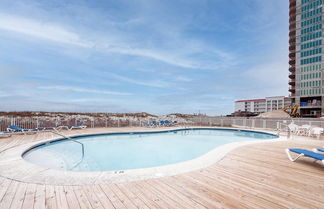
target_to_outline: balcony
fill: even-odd
[[[289,63],[291,65],[295,65],[296,63],[296,61],[294,60],[290,60]]]
[[[294,58],[296,57],[296,53],[289,53],[289,58],[293,59]]]
[[[289,21],[290,23],[295,22],[296,22],[296,17],[295,16],[291,16],[289,19]]]
[[[296,81],[294,80],[296,79],[290,79],[288,83],[290,84],[288,85],[295,86]]]
[[[300,107],[303,108],[314,108],[319,107],[317,108],[321,107],[321,101],[315,100],[311,102],[300,102]]]
[[[289,70],[289,72],[294,73],[295,71],[295,67],[290,67]]]
[[[294,93],[295,93],[296,90],[295,87],[290,87],[289,90],[289,92]]]
[[[296,36],[296,31],[290,31],[289,34],[290,38],[292,36]]]
[[[291,79],[295,79],[295,73],[291,73],[290,75],[289,73],[289,78]]]

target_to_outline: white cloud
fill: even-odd
[[[137,43],[127,40],[129,35],[120,30],[114,33],[105,32],[104,34],[97,31],[79,33],[76,29],[70,26],[74,31],[61,24],[36,20],[31,18],[0,13],[0,30],[4,30],[16,33],[23,34],[36,39],[40,39],[84,48],[86,50],[95,50],[104,53],[113,53],[143,57],[163,62],[172,65],[185,68],[200,69],[206,69],[213,70],[228,64],[230,65],[235,59],[229,54],[220,50],[211,48],[203,44],[193,40],[187,42],[178,37],[173,48],[165,49],[163,50],[156,47],[146,47],[144,46],[138,47]],[[188,52],[193,53],[207,53],[216,58],[213,60],[221,60],[210,63],[196,59],[195,56],[191,56]],[[182,46],[177,48],[177,45],[181,45]],[[143,40],[137,40],[140,42]]]
[[[172,84],[161,80],[147,81],[142,81],[134,79],[124,76],[119,75],[112,73],[105,73],[112,77],[121,81],[122,81],[134,84],[145,86],[155,87],[164,88],[168,87]]]
[[[32,19],[15,16],[0,13],[0,29],[14,32],[19,33],[26,35],[57,42],[66,44],[70,44],[82,47],[91,47],[92,44],[81,39],[77,34],[70,31],[61,26],[56,24],[37,21]]]
[[[49,90],[55,90],[66,91],[70,91],[84,93],[104,94],[111,95],[130,95],[130,93],[118,92],[114,91],[98,90],[82,88],[70,86],[61,86],[57,85],[55,86],[42,86],[38,87],[38,89]]]

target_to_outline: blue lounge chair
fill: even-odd
[[[165,126],[170,126],[171,124],[171,122],[167,120],[165,120],[164,123]]]
[[[146,123],[148,122],[143,122],[143,125],[147,127],[152,127],[152,124]]]
[[[152,126],[159,126],[159,123],[155,121],[152,121]]]
[[[21,126],[14,125],[10,125],[7,129],[7,131],[12,132],[21,132],[25,134],[30,133],[36,133],[37,129],[26,129],[19,127]]]
[[[160,126],[162,126],[166,125],[165,121],[163,120],[159,122]]]
[[[0,133],[0,137],[11,137],[12,136],[12,132],[8,131],[1,131]]]
[[[299,158],[303,156],[315,159],[316,160],[320,160],[323,164],[324,166],[324,155],[322,154],[321,154],[307,150],[303,149],[299,149],[294,148],[290,149],[286,149],[286,153],[287,153],[289,159],[294,162],[295,161]],[[294,153],[298,154],[298,156],[294,158],[291,156],[290,152],[294,152]]]

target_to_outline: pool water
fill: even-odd
[[[80,171],[107,171],[133,169],[160,166],[177,163],[194,159],[203,155],[217,147],[228,143],[253,140],[264,140],[277,138],[277,136],[264,133],[248,131],[232,130],[210,129],[186,129],[182,130],[153,133],[132,133],[99,135],[78,137],[72,139],[81,142],[84,146],[84,155],[82,158],[82,145],[70,140],[64,140],[53,142],[35,147],[25,153],[22,157],[28,161],[41,166],[54,169]]]

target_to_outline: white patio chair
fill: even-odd
[[[289,130],[294,134],[298,134],[298,132],[300,127],[297,125],[293,123],[290,123],[288,126]]]

